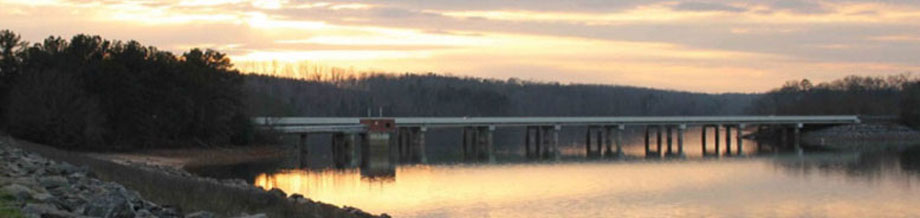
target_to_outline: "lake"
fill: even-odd
[[[264,188],[279,188],[290,194],[298,193],[315,200],[342,206],[353,206],[372,213],[386,213],[395,217],[915,217],[920,216],[920,149],[909,146],[897,146],[870,152],[848,152],[808,149],[802,154],[784,149],[773,149],[749,140],[744,141],[744,155],[703,158],[698,135],[688,134],[685,159],[643,158],[644,145],[636,139],[626,145],[627,158],[590,160],[578,155],[585,150],[574,143],[564,147],[562,161],[529,161],[521,158],[520,146],[499,147],[499,160],[495,163],[466,163],[448,158],[435,158],[428,164],[398,164],[393,171],[383,176],[371,175],[359,169],[335,169],[323,166],[302,168],[291,167],[284,161],[189,169],[195,173],[220,178],[242,178]],[[430,146],[450,150],[452,146]],[[317,151],[317,160],[325,156]]]

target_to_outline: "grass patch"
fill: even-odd
[[[22,218],[24,217],[21,212],[17,202],[16,197],[7,193],[0,191],[0,217],[9,218]]]

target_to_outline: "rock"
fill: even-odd
[[[85,209],[84,214],[89,216],[110,218],[108,217],[134,217],[135,215],[133,208],[129,203],[129,201],[122,195],[112,192],[109,192],[97,195],[90,199],[88,204]]]
[[[151,218],[158,217],[153,214],[153,213],[146,209],[139,209],[141,210],[137,210],[136,213],[135,218]]]
[[[173,206],[167,205],[163,205],[163,206],[152,208],[149,210],[157,217],[182,217],[180,212],[178,211],[182,211],[178,208]]]
[[[205,211],[199,211],[187,215],[184,217],[189,218],[214,218],[215,216],[213,213]]]
[[[267,218],[268,216],[266,214],[262,213],[258,214],[250,215],[243,213],[245,214],[235,217],[236,218]]]
[[[272,196],[275,196],[281,198],[286,198],[287,196],[287,195],[283,190],[276,188],[272,188],[272,189],[268,191]]]
[[[32,195],[32,199],[34,199],[40,202],[47,203],[54,199],[54,196],[50,195],[52,194],[44,193],[36,193]]]
[[[25,186],[18,184],[12,184],[10,185],[4,186],[1,190],[6,193],[10,194],[16,197],[18,200],[23,201],[30,199],[35,194],[32,190]]]
[[[23,213],[29,215],[36,215],[43,218],[62,218],[75,217],[76,215],[63,211],[59,210],[59,209],[52,205],[46,204],[42,204],[28,203],[25,207],[21,208]]]
[[[39,184],[43,187],[50,189],[53,188],[66,186],[68,185],[68,181],[65,177],[59,176],[45,176],[47,177],[42,177],[38,179]]]

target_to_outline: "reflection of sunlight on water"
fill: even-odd
[[[394,178],[387,180],[364,179],[359,170],[327,170],[315,171],[293,170],[272,174],[263,174],[256,177],[255,184],[265,188],[279,188],[289,193],[299,193],[315,200],[341,205],[353,206],[375,213],[386,213],[397,216],[431,216],[454,217],[484,216],[505,217],[586,217],[635,216],[641,217],[680,216],[734,217],[741,216],[816,216],[851,217],[881,215],[920,215],[917,208],[910,205],[920,205],[920,198],[915,197],[920,191],[891,181],[870,184],[848,181],[845,176],[820,174],[804,177],[784,173],[766,159],[730,159],[720,161],[628,162],[624,163],[592,162],[583,163],[425,166],[420,165],[397,167]]]

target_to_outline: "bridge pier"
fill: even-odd
[[[488,126],[486,127],[464,127],[463,130],[462,152],[464,160],[486,160],[493,161],[495,160],[494,153],[493,138],[494,126]]]
[[[786,148],[790,145],[789,142],[788,138],[789,136],[788,128],[784,126],[779,126],[781,130],[780,142],[781,146],[781,147]]]
[[[427,163],[427,157],[425,153],[426,141],[425,136],[427,132],[427,127],[403,127],[397,129],[397,143],[398,157],[400,162],[419,163]]]
[[[683,143],[684,145],[684,131],[687,127],[687,125],[685,124],[681,124],[677,126],[677,150],[676,154],[672,154],[672,156],[677,157],[685,157]]]
[[[591,144],[592,142],[592,127],[588,126],[586,131],[585,142],[586,153],[586,157],[591,157],[593,153]]]
[[[701,144],[702,156],[707,156],[707,133],[708,125],[703,125],[701,128]]]
[[[604,126],[603,129],[605,136],[605,147],[603,155],[606,157],[610,157],[614,155],[612,149],[613,145],[613,140],[612,127],[608,126]]]
[[[744,155],[743,152],[743,131],[746,126],[744,125],[746,124],[738,124],[738,127],[736,132],[737,148],[737,155]]]
[[[673,135],[672,126],[666,126],[666,135],[667,133],[666,139],[667,145],[666,152],[666,156],[670,156],[673,155],[673,148],[672,150],[673,144]]]
[[[616,132],[617,132],[616,139],[616,151],[615,155],[618,157],[623,157],[624,155],[622,148],[623,140],[623,132],[625,129],[625,125],[618,125]]]
[[[529,126],[525,127],[525,140],[524,144],[525,150],[525,157],[528,158],[532,158],[533,156],[532,152],[531,151],[532,130],[533,128]]]
[[[343,133],[335,133],[332,137],[332,145],[333,161],[336,168],[341,168],[356,167],[358,164],[356,156],[358,156],[356,147],[357,135],[350,133],[349,134]]]
[[[625,128],[625,125],[617,125],[616,127],[612,126],[604,126],[605,136],[605,147],[604,156],[609,158],[612,157],[623,157],[622,144],[622,133]],[[611,147],[615,145],[615,150]]]
[[[309,150],[307,141],[308,137],[308,134],[304,133],[305,134],[299,134],[299,138],[297,146],[298,154],[298,166],[301,167],[306,167],[308,164],[308,160]]]
[[[713,125],[715,135],[714,136],[714,140],[715,144],[714,148],[715,150],[713,153],[714,156],[719,156],[721,152],[720,143],[721,138],[720,136],[720,132],[721,130],[720,125]]]
[[[713,155],[717,156],[721,153],[720,144],[720,125],[711,124],[709,125],[702,125],[702,135],[701,139],[702,145],[702,152],[703,156],[713,156]],[[707,140],[708,135],[706,131],[710,128],[714,129],[714,152],[709,152],[707,148],[708,145]]]
[[[561,125],[554,125],[553,128],[553,140],[551,158],[558,160],[560,158],[559,141],[559,135],[561,131]]]
[[[393,165],[391,161],[390,149],[391,139],[391,132],[369,132],[361,135],[363,136],[361,154],[362,163],[362,167],[372,170],[385,170],[392,169]]]
[[[803,154],[803,149],[802,149],[800,144],[801,138],[801,129],[803,128],[803,124],[801,123],[799,123],[795,125],[794,130],[794,146],[799,156]]]
[[[604,156],[605,152],[604,150],[606,145],[607,153],[611,153],[611,141],[609,138],[609,128],[602,126],[587,126],[586,139],[585,145],[586,147],[586,156],[591,158]]]
[[[649,158],[656,157],[661,157],[662,141],[662,133],[661,126],[653,126],[649,125],[651,126],[646,126],[645,137],[645,141],[646,157]],[[651,151],[650,148],[650,142],[651,134],[650,129],[654,129],[656,135],[656,139],[657,147],[655,151]]]
[[[725,140],[726,146],[724,155],[727,156],[731,156],[732,154],[732,126],[730,125],[724,125],[725,133]]]

